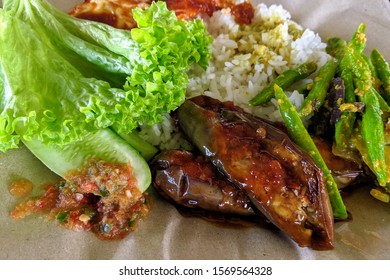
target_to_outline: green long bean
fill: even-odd
[[[372,165],[373,171],[377,178],[379,185],[386,186],[387,180],[384,144],[384,125],[382,120],[381,113],[378,100],[376,96],[371,89],[364,94],[362,98],[365,105],[365,112],[362,117],[362,132],[363,138],[365,142],[368,153],[368,157]]]
[[[338,37],[332,37],[334,38],[330,38],[327,42],[326,52],[332,56],[338,59],[341,59],[344,54],[345,47],[347,46],[347,42],[344,40]]]
[[[327,95],[330,84],[332,80],[336,73],[338,66],[338,59],[332,58],[326,63],[322,66],[314,80],[312,88],[307,96],[304,100],[302,105],[297,113],[302,117],[307,117],[312,113],[320,108],[323,104]]]
[[[357,53],[362,54],[366,47],[367,38],[366,37],[365,33],[366,27],[365,23],[360,23],[349,42],[348,41],[348,46],[349,46],[357,52]]]
[[[274,85],[275,96],[278,102],[279,108],[289,134],[293,141],[310,155],[319,168],[323,171],[324,178],[333,212],[333,214],[336,218],[345,219],[348,217],[347,211],[340,194],[336,183],[331,173],[317,148],[302,122],[294,106],[287,97],[283,91],[283,89],[277,85]]]
[[[285,89],[287,88],[296,82],[305,78],[317,70],[317,65],[314,63],[308,62],[310,63],[305,63],[301,65],[294,69],[287,70],[282,73],[277,77],[267,86],[259,93],[253,98],[249,102],[250,105],[255,106],[264,104],[270,101],[274,96],[274,92],[273,88],[274,84],[278,84],[281,88]]]
[[[372,83],[376,91],[380,92],[380,87],[382,84],[382,83],[378,76],[377,71],[372,61],[372,60],[371,56],[368,56],[364,54],[362,54],[363,59],[365,60],[370,70],[371,74]]]
[[[378,92],[374,86],[373,86],[371,90],[372,90],[373,94],[375,94],[378,100],[380,108],[383,112],[390,112],[390,107],[389,105],[382,95]]]
[[[390,67],[388,63],[382,55],[377,49],[373,49],[371,53],[370,57],[375,68],[378,77],[382,84],[384,92],[383,95],[384,99],[390,104]]]
[[[381,186],[386,186],[387,179],[384,146],[384,124],[382,118],[381,104],[378,98],[372,83],[371,72],[368,65],[359,52],[352,48],[347,48],[341,65],[343,69],[351,71],[355,87],[355,91],[360,101],[364,103],[365,107],[365,111],[362,117],[362,133],[368,154],[369,166],[372,166],[372,170]]]

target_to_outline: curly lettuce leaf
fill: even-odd
[[[20,140],[28,141],[34,138],[46,144],[63,145],[83,139],[83,135],[111,126],[124,133],[129,133],[140,124],[153,124],[161,121],[161,115],[177,108],[184,100],[188,77],[186,73],[193,62],[205,67],[210,56],[211,37],[207,34],[203,23],[198,20],[186,22],[177,19],[173,13],[167,9],[164,2],[153,3],[148,9],[134,11],[134,15],[139,27],[130,31],[116,29],[104,24],[74,18],[59,11],[45,1],[37,0],[4,0],[0,15],[0,150],[4,151],[18,146]]]

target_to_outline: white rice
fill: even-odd
[[[272,5],[268,7],[261,3],[255,6],[255,13],[251,26],[241,26],[236,23],[229,10],[223,10],[215,12],[212,17],[203,19],[209,32],[214,38],[212,49],[212,57],[206,71],[195,65],[189,73],[189,83],[187,89],[187,99],[202,94],[224,101],[232,101],[238,106],[249,112],[272,121],[282,121],[275,99],[265,106],[249,106],[248,101],[255,96],[277,76],[285,70],[296,67],[305,62],[315,62],[319,69],[329,58],[325,50],[326,45],[316,33],[308,29],[304,29],[292,20],[289,12],[280,5]],[[175,128],[172,120],[167,114],[163,123],[150,127],[142,127],[140,135],[162,150],[189,146],[182,138]],[[302,104],[303,95],[292,89],[286,93],[297,108]],[[303,82],[310,82],[309,78]]]

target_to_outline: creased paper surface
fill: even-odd
[[[79,233],[66,230],[53,223],[36,216],[20,221],[13,221],[9,216],[9,212],[18,201],[8,193],[7,185],[18,175],[30,179],[34,184],[36,193],[41,185],[56,178],[40,162],[31,155],[27,149],[21,148],[0,155],[0,196],[2,202],[0,206],[0,259],[390,259],[390,205],[376,201],[369,194],[370,187],[360,188],[344,199],[353,217],[353,221],[346,223],[335,223],[335,250],[321,252],[300,248],[282,233],[259,227],[234,228],[221,226],[196,218],[187,218],[180,215],[174,207],[161,198],[150,188],[155,204],[148,219],[140,224],[139,230],[121,241],[100,241],[92,233],[86,232]],[[267,5],[280,4],[291,13],[292,19],[304,27],[309,28],[320,34],[324,41],[330,37],[338,36],[348,40],[360,22],[365,22],[368,42],[367,51],[377,48],[390,62],[390,2],[386,0],[365,1],[359,0],[336,0],[324,1],[286,0],[284,1],[263,1]],[[65,11],[80,1],[76,0],[51,0],[55,5]]]

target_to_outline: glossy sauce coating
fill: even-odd
[[[185,150],[171,150],[163,152],[156,157],[151,164],[153,179],[153,187],[163,196],[174,203],[191,208],[196,208],[208,211],[234,215],[243,216],[256,216],[251,202],[245,193],[219,173],[211,163],[203,158]]]
[[[288,234],[301,246],[309,246],[315,249],[329,249],[333,247],[333,217],[323,180],[322,173],[309,157],[293,144],[286,134],[260,119],[245,113],[231,103],[222,103],[214,99],[204,96],[199,96],[185,102],[178,112],[179,122],[186,135],[230,180],[243,189],[256,207],[273,223]]]

